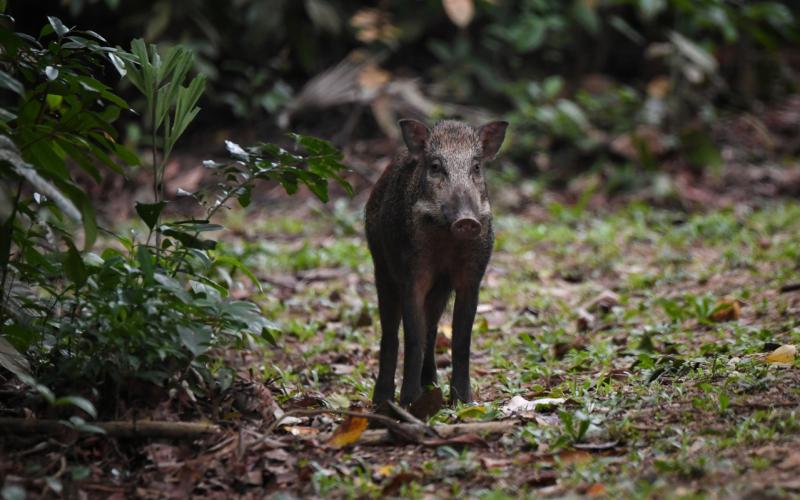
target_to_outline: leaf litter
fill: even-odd
[[[757,487],[772,491],[799,491],[794,477],[800,445],[799,385],[795,345],[800,341],[792,312],[800,310],[800,298],[793,292],[774,293],[791,279],[791,235],[800,229],[800,210],[779,205],[743,218],[724,212],[694,215],[681,224],[661,224],[670,213],[625,208],[576,223],[546,214],[536,221],[513,215],[498,217],[499,243],[490,267],[475,328],[472,364],[476,405],[451,409],[444,400],[449,372],[449,324],[440,325],[440,386],[431,391],[433,402],[418,415],[426,425],[491,424],[518,418],[502,433],[466,432],[437,436],[424,435],[402,442],[389,436],[378,445],[370,444],[382,429],[357,416],[285,414],[299,409],[368,411],[377,355],[378,324],[368,256],[359,235],[332,238],[328,228],[310,225],[291,237],[276,232],[277,256],[282,246],[299,256],[317,252],[319,260],[261,260],[255,240],[236,243],[252,251],[250,264],[264,283],[265,295],[250,291],[266,312],[283,321],[279,345],[243,354],[235,383],[219,401],[222,433],[190,443],[152,442],[125,446],[120,455],[102,453],[101,441],[82,438],[77,464],[87,464],[88,478],[71,480],[69,487],[97,495],[123,493],[145,497],[236,494],[255,497],[286,490],[302,496],[388,495],[455,496],[452,492],[496,490],[508,494],[629,496],[643,493],[637,485],[648,484],[650,495],[715,491],[721,496]],[[176,398],[159,411],[174,419],[213,414],[206,398]],[[0,454],[2,470],[17,470],[8,461],[25,461],[18,451]],[[728,221],[736,218],[739,230],[716,238],[713,227],[738,227]],[[112,467],[128,471],[126,477],[104,482]],[[584,325],[574,323],[580,309],[593,317]],[[271,224],[292,214],[270,215]],[[728,299],[731,289],[747,300]],[[133,460],[145,461],[143,469],[131,466]],[[769,237],[771,245],[752,244]],[[256,234],[270,240],[268,230]]]

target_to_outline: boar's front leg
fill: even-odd
[[[465,286],[456,290],[456,296],[453,313],[452,364],[451,393],[451,402],[472,402],[472,397],[469,372],[470,360],[469,360],[472,329],[478,303],[479,289],[479,283],[473,285]]]
[[[439,280],[430,291],[427,296],[425,305],[426,323],[426,340],[422,372],[421,385],[424,387],[437,384],[437,369],[435,355],[436,345],[436,341],[438,330],[438,323],[447,304],[451,290],[449,283],[445,281]]]
[[[430,279],[425,276],[415,276],[405,292],[403,303],[403,315],[402,319],[404,334],[404,369],[400,397],[401,405],[407,406],[414,402],[422,393],[421,378],[426,334],[425,299],[430,287]]]

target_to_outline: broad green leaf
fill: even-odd
[[[158,283],[165,289],[169,291],[177,298],[185,304],[191,303],[191,299],[189,295],[175,279],[160,273],[154,273],[154,280]]]
[[[26,180],[37,191],[45,195],[56,204],[63,213],[74,220],[81,220],[81,214],[71,200],[66,197],[53,183],[43,177],[33,165],[25,162],[21,159],[14,143],[6,136],[0,134],[0,161],[5,161],[11,164],[15,172]]]
[[[120,56],[114,53],[108,53],[108,57],[111,62],[120,75],[121,77],[125,77],[127,73],[127,69],[124,61],[120,57]]]
[[[28,375],[31,375],[30,369],[30,365],[27,359],[20,353],[17,350],[6,338],[0,336],[0,366],[1,366],[10,372],[16,375],[20,373]]]
[[[205,325],[195,325],[191,328],[178,324],[177,329],[182,343],[195,357],[201,355],[209,349],[209,344],[212,339],[212,333],[210,328]]]
[[[259,291],[264,292],[259,281],[249,268],[238,259],[230,255],[220,255],[215,258],[214,263],[217,265],[221,264],[230,266],[240,271],[244,274],[257,286]]]
[[[57,79],[59,74],[59,72],[58,68],[51,66],[47,66],[45,69],[45,74],[48,79],[52,81]]]
[[[80,253],[71,241],[67,240],[68,249],[65,255],[63,264],[65,276],[79,289],[86,281],[88,277],[88,274]]]
[[[4,71],[0,70],[0,88],[4,88],[12,91],[22,96],[25,92],[23,85],[17,80]]]
[[[63,23],[59,18],[52,16],[48,16],[48,20],[54,31],[60,38],[67,34],[70,30]]]
[[[93,404],[88,400],[79,396],[64,396],[56,399],[53,403],[54,406],[64,406],[71,405],[79,408],[94,418],[97,418],[97,413]]]
[[[137,260],[144,279],[147,284],[153,281],[154,271],[154,265],[153,258],[148,248],[144,245],[139,245],[137,248]]]
[[[165,229],[161,232],[166,236],[172,237],[177,240],[183,245],[187,247],[202,250],[210,250],[216,248],[216,241],[200,239],[193,235],[186,232],[170,229]]]
[[[51,405],[56,399],[52,391],[47,387],[42,384],[38,383],[33,377],[22,373],[16,373],[17,377],[25,384],[34,389]]]
[[[137,202],[135,206],[137,213],[151,231],[155,227],[162,211],[168,202],[163,201],[155,203],[141,203]]]
[[[82,193],[81,214],[81,219],[83,224],[84,234],[84,249],[89,250],[96,240],[98,229],[97,227],[96,216],[92,203],[85,194]]]

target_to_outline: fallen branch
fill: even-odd
[[[424,425],[420,426],[415,424],[403,424],[383,415],[345,410],[323,409],[307,410],[299,409],[289,411],[285,413],[268,427],[265,434],[270,434],[285,419],[289,417],[302,416],[315,416],[325,414],[332,414],[344,416],[358,417],[376,421],[380,423],[403,440],[411,442],[419,442],[422,435],[429,432],[430,426]]]
[[[497,421],[434,425],[433,429],[443,440],[457,436],[467,434],[497,434],[509,432],[515,428],[519,422],[516,420],[503,420]],[[392,444],[396,443],[389,431],[382,429],[368,430],[363,433],[356,444],[361,445],[379,445]],[[414,444],[424,444],[424,440],[419,440]],[[404,426],[411,426],[411,424],[397,424]]]
[[[303,409],[287,411],[267,429],[265,434],[269,434],[277,428],[284,419],[293,416],[313,416],[328,414],[366,418],[381,423],[386,429],[367,430],[362,433],[356,444],[367,445],[395,444],[399,441],[414,444],[425,444],[427,437],[433,436],[445,440],[452,437],[467,434],[489,434],[504,433],[512,430],[518,424],[518,420],[509,420],[452,424],[443,424],[432,426],[423,423],[411,415],[410,421],[416,421],[421,423],[409,423],[399,422],[383,415],[346,410],[318,409],[311,410]]]
[[[152,421],[110,421],[108,422],[91,422],[91,424],[104,430],[108,436],[125,438],[134,437],[159,438],[172,438],[177,439],[197,437],[206,434],[219,432],[219,427],[211,423],[188,422]],[[0,418],[0,434],[14,433],[27,435],[36,434],[58,434],[72,428],[69,424],[58,420],[45,420],[14,418]]]

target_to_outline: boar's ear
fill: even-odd
[[[481,126],[478,130],[478,134],[480,139],[483,152],[484,159],[489,160],[494,159],[503,142],[508,122],[502,121],[494,121]]]
[[[401,129],[404,141],[409,151],[413,155],[419,155],[424,151],[425,143],[429,136],[430,132],[428,128],[421,122],[411,119],[403,119],[398,122]]]

